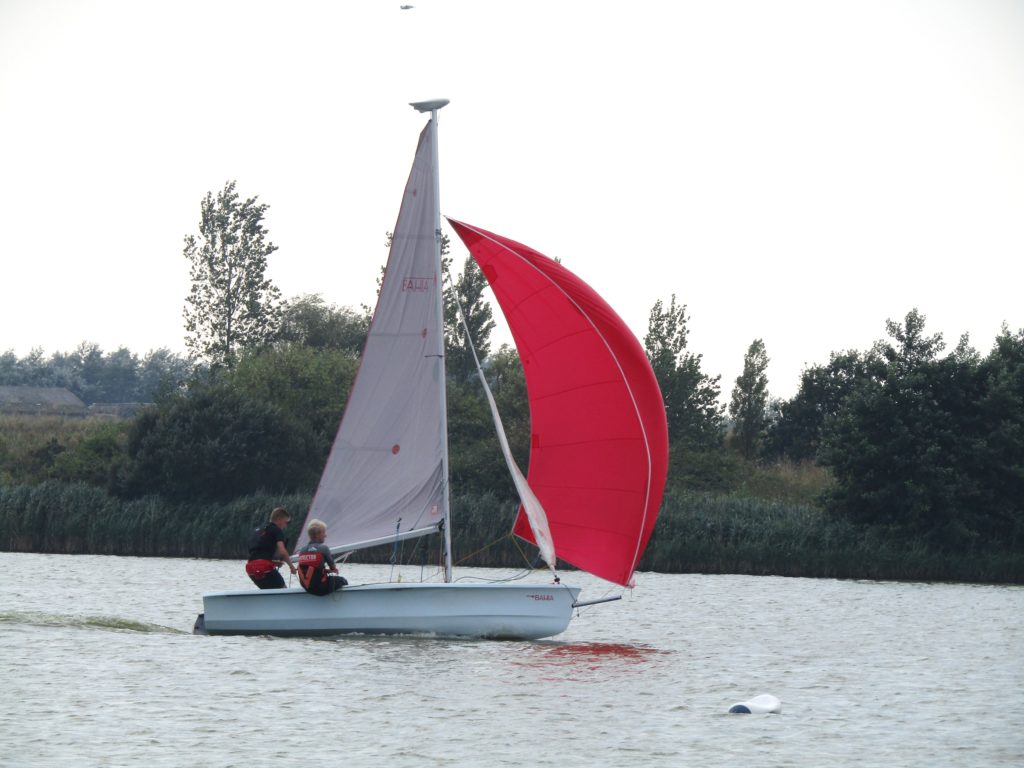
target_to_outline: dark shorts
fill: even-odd
[[[332,574],[328,574],[326,582],[315,583],[312,588],[306,590],[314,595],[323,596],[340,589],[348,584],[347,580],[343,576]]]

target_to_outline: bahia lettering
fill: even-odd
[[[402,284],[402,291],[425,292],[431,290],[432,278],[416,277],[408,277],[403,279]]]
[[[551,601],[554,599],[552,595],[548,594],[529,594],[526,596],[533,600],[544,601]]]

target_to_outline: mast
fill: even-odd
[[[413,103],[409,105],[422,113],[430,112],[434,198],[434,209],[433,213],[435,246],[435,261],[437,288],[438,348],[437,352],[441,367],[440,376],[440,398],[441,428],[443,445],[442,460],[443,482],[442,496],[444,527],[445,582],[452,581],[452,559],[449,470],[447,421],[443,291],[442,256],[441,258],[442,240],[440,220],[437,112],[450,102],[446,98]]]

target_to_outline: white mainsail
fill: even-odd
[[[341,424],[308,515],[323,520],[328,526],[328,543],[335,552],[436,532],[445,518],[446,448],[445,440],[443,334],[436,243],[435,133],[432,120],[422,131],[395,228],[388,261],[358,373]]]

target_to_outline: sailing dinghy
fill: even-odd
[[[579,602],[580,588],[564,584],[556,575],[547,583],[455,581],[452,576],[436,112],[449,102],[438,100],[411,105],[431,117],[421,134],[395,228],[389,257],[355,384],[308,515],[327,523],[332,553],[338,554],[433,534],[444,535],[444,582],[355,584],[327,596],[313,596],[298,588],[205,593],[196,631],[211,634],[329,635],[346,633],[415,634],[532,640],[557,635],[566,628],[576,607],[602,601]],[[642,346],[607,303],[569,270],[529,247],[468,224],[448,219],[488,281],[507,320],[524,370],[531,418],[531,442],[528,475],[524,477],[510,455],[486,382],[500,440],[522,503],[512,531],[537,546],[554,574],[558,558],[612,583],[628,587],[655,525],[667,468],[667,429],[661,392]]]

